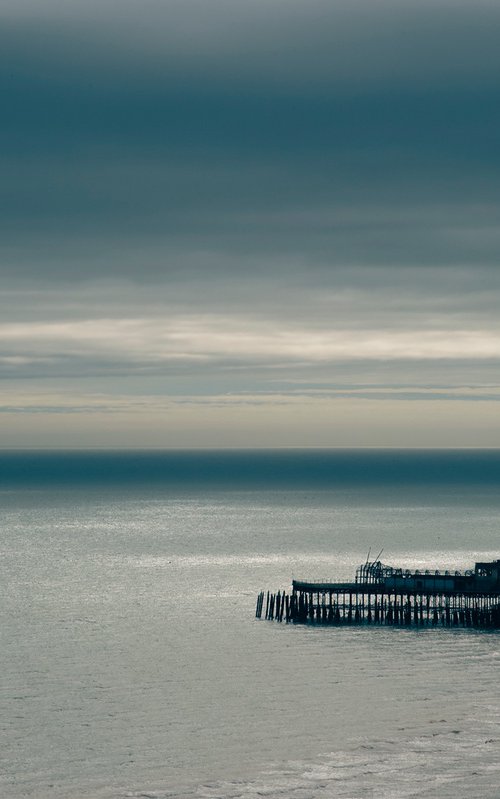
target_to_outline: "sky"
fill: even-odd
[[[3,0],[0,7],[0,76],[2,120],[0,127],[0,447],[173,447],[500,447],[500,3],[490,0],[126,0]]]

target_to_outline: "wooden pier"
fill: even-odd
[[[257,598],[256,617],[280,622],[322,625],[378,625],[426,627],[466,627],[482,629],[500,629],[500,560],[489,563],[477,563],[474,569],[466,572],[412,571],[385,566],[378,561],[364,564],[357,569],[355,583],[322,583],[293,581],[291,592],[260,592]]]

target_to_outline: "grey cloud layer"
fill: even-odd
[[[500,88],[500,60],[496,32],[500,31],[500,7],[490,3],[455,3],[195,2],[83,4],[79,2],[3,5],[2,87],[6,112],[1,134],[3,271],[30,275],[41,261],[44,275],[60,278],[69,257],[88,256],[84,275],[102,274],[101,253],[110,275],[160,276],[210,262],[210,257],[232,256],[233,271],[240,258],[298,254],[310,265],[382,265],[497,264],[498,253]],[[143,248],[156,239],[163,256],[131,264],[126,251]],[[68,276],[80,279],[82,272],[65,268]]]
[[[205,73],[226,73],[225,81],[230,83],[232,78],[280,82],[292,86],[313,79],[321,84],[368,84],[381,80],[393,83],[403,80],[411,83],[434,82],[484,83],[494,79],[494,70],[500,66],[497,44],[500,11],[496,3],[485,0],[468,1],[453,0],[352,0],[258,0],[239,2],[232,0],[148,0],[109,0],[105,2],[65,0],[40,3],[35,0],[7,0],[1,5],[0,18],[12,38],[16,33],[28,43],[31,56],[49,67],[58,51],[64,54],[69,66],[98,72],[104,84],[106,66],[115,78],[117,69],[124,70],[128,81],[133,75],[139,84],[144,73],[150,82],[156,71],[164,81],[168,74],[199,77]],[[67,76],[58,74],[60,82]]]

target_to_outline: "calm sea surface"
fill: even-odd
[[[0,795],[6,799],[119,799],[137,797],[197,799],[337,799],[403,799],[407,797],[497,799],[500,794],[500,634],[467,630],[415,630],[376,628],[310,628],[254,620],[257,591],[289,587],[291,579],[349,579],[370,550],[385,562],[415,568],[468,568],[476,561],[500,557],[500,454],[496,452],[318,452],[271,453],[4,453],[0,455],[1,548],[0,553]]]

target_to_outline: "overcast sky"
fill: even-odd
[[[3,0],[0,7],[1,168],[0,445],[6,447],[466,446],[500,446],[500,4],[491,0],[148,0]]]

